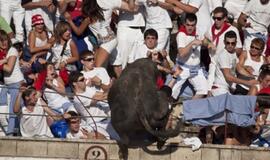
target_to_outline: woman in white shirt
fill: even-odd
[[[23,81],[24,80],[23,75],[20,69],[19,62],[19,53],[17,49],[11,46],[11,42],[8,36],[5,32],[1,32],[0,35],[1,44],[0,47],[3,50],[8,51],[4,60],[1,60],[0,64],[3,64],[4,76],[4,88],[1,89],[0,96],[0,106],[2,105],[6,105],[7,103],[7,97],[8,93],[10,95],[9,112],[11,115],[9,116],[7,134],[9,135],[13,135],[15,126],[15,121],[16,117],[13,113],[13,107],[19,90],[18,89],[20,85]]]

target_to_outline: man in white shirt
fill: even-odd
[[[255,80],[248,80],[250,81],[240,79],[236,77],[236,65],[238,61],[237,55],[236,54],[235,49],[237,42],[237,36],[235,32],[233,31],[228,31],[225,35],[224,40],[225,48],[224,52],[218,55],[217,57],[215,75],[214,84],[213,84],[211,92],[213,96],[216,96],[227,93],[230,93],[232,83],[240,84],[244,84],[245,85],[250,86],[257,83],[257,81]]]
[[[49,127],[48,120],[46,115],[45,112],[51,112],[50,110],[45,103],[46,102],[43,102],[41,98],[37,98],[37,93],[34,88],[29,88],[22,92],[19,92],[18,96],[17,96],[14,108],[14,113],[21,113],[20,120],[20,131],[23,137],[53,137],[53,136]],[[23,99],[25,106],[22,108],[20,108],[21,104],[21,99]]]
[[[86,80],[83,75],[82,73],[75,71],[70,74],[69,78],[69,82],[70,84],[74,90],[75,95],[74,99],[76,110],[77,110],[79,114],[83,116],[83,120],[86,121],[86,126],[89,126],[93,131],[97,131],[103,135],[108,139],[112,138],[116,140],[118,136],[112,127],[111,124],[109,116],[110,116],[110,109],[108,103],[106,102],[107,98],[107,93],[103,92],[101,92],[92,87],[88,87],[86,84]]]
[[[261,38],[265,40],[263,41],[266,41],[267,31],[267,27],[269,26],[270,22],[270,5],[269,0],[250,0],[246,5],[240,16],[239,15],[238,23],[240,26],[244,28],[244,48],[249,51],[252,39],[257,38]]]
[[[179,95],[182,86],[185,81],[187,80],[191,83],[194,88],[196,93],[193,97],[194,98],[202,98],[202,97],[207,95],[207,81],[205,77],[202,69],[200,66],[200,55],[201,57],[200,51],[203,39],[199,39],[203,37],[201,36],[196,35],[196,26],[197,18],[195,14],[191,13],[187,13],[185,18],[185,22],[183,26],[181,26],[179,30],[180,30],[176,37],[177,41],[178,53],[176,60],[176,64],[181,67],[183,71],[182,72],[179,76],[181,78],[173,77],[173,78],[178,80],[175,84],[172,89],[172,94],[173,98],[177,99]]]
[[[213,13],[213,17],[214,23],[212,26],[205,35],[206,39],[207,39],[213,43],[216,47],[216,49],[214,50],[209,50],[211,61],[209,68],[208,83],[209,91],[211,90],[213,83],[215,74],[216,64],[216,57],[224,51],[225,44],[223,42],[225,34],[229,31],[233,31],[236,33],[237,37],[236,45],[235,49],[238,56],[241,54],[242,50],[242,46],[239,34],[237,28],[227,23],[226,20],[228,12],[227,12],[226,8],[222,7],[218,7],[214,9]]]
[[[83,70],[81,71],[86,79],[87,80],[87,84],[91,87],[93,87],[97,90],[103,92],[107,92],[111,86],[111,79],[108,74],[105,68],[101,67],[95,67],[95,60],[93,52],[89,51],[83,51],[80,56],[81,62],[83,65]]]

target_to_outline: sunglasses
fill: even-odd
[[[215,22],[215,20],[221,21],[224,17],[217,17],[213,16],[212,18]]]
[[[249,47],[252,49],[261,50],[261,48],[256,47],[252,45]]]
[[[226,45],[231,45],[235,46],[236,44],[236,42],[228,42],[227,40]]]
[[[84,76],[83,78],[77,80],[77,82],[84,82],[85,80]]]
[[[80,120],[76,120],[74,121],[70,121],[70,124],[75,124],[80,123]]]
[[[90,61],[88,62],[93,61],[96,59],[94,58],[87,58],[82,60],[86,61]]]

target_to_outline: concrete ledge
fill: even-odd
[[[75,140],[61,139],[33,138],[11,137],[0,137],[0,159],[8,159],[17,157],[17,159],[25,158],[42,159],[101,159],[118,160],[118,147],[115,141],[105,140]],[[270,149],[264,148],[254,148],[243,146],[214,145],[203,145],[200,150],[193,152],[190,146],[171,141],[165,145],[168,147],[162,151],[157,151],[155,144],[147,147],[147,149],[129,149],[129,160],[136,160],[183,160],[267,160],[270,156]]]

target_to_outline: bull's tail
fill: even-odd
[[[176,125],[175,129],[161,130],[154,130],[149,123],[145,115],[146,114],[139,114],[140,120],[147,131],[153,135],[157,137],[161,138],[176,137],[180,132],[181,123],[177,123],[177,127]]]

